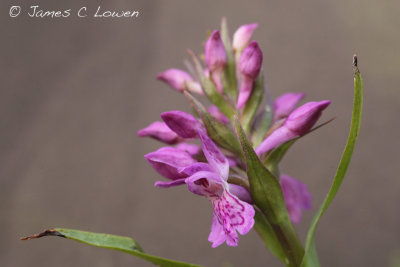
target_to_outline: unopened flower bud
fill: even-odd
[[[254,30],[258,27],[258,23],[253,23],[251,24],[246,24],[239,27],[236,31],[233,36],[233,39],[232,46],[235,52],[239,52],[240,53],[249,43],[253,34]]]
[[[237,105],[238,109],[242,108],[247,101],[251,93],[253,86],[255,80],[259,74],[261,69],[263,58],[263,54],[256,41],[252,41],[244,50],[240,58],[239,65],[239,69],[241,76],[241,82],[238,99]]]
[[[282,126],[273,132],[255,149],[257,155],[260,155],[275,148],[280,145],[294,138],[298,137],[307,133],[314,125],[321,115],[323,110],[331,103],[328,99],[324,101],[314,102],[309,102],[301,106],[292,112],[286,120],[283,126]]]
[[[223,89],[222,78],[223,70],[225,67],[227,62],[226,51],[218,30],[215,30],[211,35],[207,41],[205,45],[205,59],[207,67],[210,72],[212,78],[219,92],[222,93]]]
[[[328,107],[331,102],[332,101],[326,100],[325,101],[313,102],[309,102],[301,106],[295,110],[290,114],[285,122],[284,126],[294,132],[298,135],[303,135],[309,131],[319,118],[321,115],[323,110]]]
[[[296,107],[299,102],[304,98],[305,94],[303,93],[287,93],[280,96],[275,100],[274,105],[274,121],[278,121],[279,120],[287,117]]]
[[[198,137],[198,130],[201,126],[200,122],[192,115],[188,113],[181,111],[171,111],[167,112],[162,112],[161,116],[163,120],[168,126],[172,130],[178,135],[183,138],[194,138]]]
[[[171,68],[157,75],[157,79],[163,81],[169,85],[171,87],[176,90],[180,92],[182,92],[186,89],[192,92],[196,93],[203,94],[202,88],[201,88],[200,84],[195,81],[194,80],[187,72],[178,69],[172,68]]]

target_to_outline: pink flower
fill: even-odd
[[[303,93],[285,93],[277,98],[274,102],[274,121],[278,121],[279,120],[287,117],[296,107],[299,102],[304,98],[305,94]]]
[[[275,130],[272,134],[265,139],[255,150],[258,155],[260,155],[271,150],[284,143],[292,139],[303,135],[310,131],[321,115],[323,110],[328,107],[331,102],[328,100],[323,101],[315,102],[309,102],[301,106],[293,111],[288,117],[285,121],[284,125]]]
[[[233,39],[232,46],[235,52],[239,52],[240,53],[249,43],[253,34],[254,30],[258,27],[258,23],[253,23],[251,24],[246,24],[239,27],[236,31],[233,36]]]
[[[299,223],[301,219],[302,215],[302,209],[307,210],[311,210],[311,202],[312,196],[308,191],[307,186],[296,179],[287,175],[281,175],[281,185],[285,201],[286,207],[288,211],[290,218],[293,223]]]
[[[194,193],[206,197],[212,204],[214,212],[211,229],[208,239],[212,243],[212,247],[216,247],[225,242],[229,246],[237,246],[239,237],[238,234],[244,235],[250,231],[254,224],[254,216],[255,212],[253,206],[248,203],[241,200],[229,190],[235,191],[243,199],[251,200],[249,193],[243,188],[238,188],[238,186],[230,186],[227,182],[229,171],[229,164],[227,159],[206,134],[200,129],[198,133],[202,142],[204,155],[207,159],[208,163],[199,162],[182,169],[183,172],[190,176],[184,180],[189,190]]]
[[[183,140],[163,122],[162,122],[157,121],[152,123],[148,126],[138,131],[138,136],[143,137],[150,137],[165,143],[170,144],[174,144],[179,142]]]
[[[218,30],[215,30],[211,35],[207,41],[205,47],[205,59],[208,70],[210,71],[211,77],[215,84],[219,92],[221,93],[223,92],[222,75],[227,61],[225,48],[221,38]]]
[[[191,92],[201,94],[203,94],[203,92],[200,84],[193,79],[187,72],[178,69],[172,68],[171,68],[157,75],[157,79],[163,81],[169,85],[171,87],[176,90],[180,92],[182,92],[186,89]]]
[[[247,101],[250,95],[253,88],[254,81],[258,76],[260,72],[262,64],[263,58],[263,54],[256,41],[252,41],[244,50],[240,57],[239,65],[239,69],[241,76],[241,82],[240,86],[238,99],[237,106],[238,109],[241,109]]]

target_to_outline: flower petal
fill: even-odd
[[[186,87],[186,83],[193,82],[193,78],[186,72],[182,70],[173,68],[171,68],[157,75],[157,79],[163,81],[169,85],[169,86],[178,91],[182,92],[184,91]]]
[[[224,191],[224,187],[226,183],[217,173],[213,172],[203,171],[199,171],[190,176],[191,177],[186,178],[185,183],[187,184],[189,191],[195,194],[199,195],[204,196],[210,199],[217,199],[221,196]]]
[[[157,121],[152,123],[148,126],[138,131],[138,136],[143,137],[150,137],[165,143],[170,144],[174,144],[181,141],[182,139],[163,122],[162,122]]]
[[[321,115],[323,110],[327,108],[332,101],[326,100],[325,101],[313,102],[309,102],[301,106],[293,111],[288,117],[285,122],[285,126],[292,131],[299,135],[303,135],[307,133],[314,125]]]
[[[215,231],[218,230],[225,232],[227,246],[238,246],[238,236],[237,232],[242,235],[247,234],[255,224],[254,217],[255,211],[252,205],[249,204],[240,200],[235,196],[228,192],[228,190],[225,190],[221,197],[212,201],[214,209],[214,214],[218,222],[222,227],[222,231],[220,227],[215,227],[213,235],[214,236],[219,236]],[[221,238],[217,239],[221,241]]]
[[[154,185],[155,187],[166,188],[167,188],[180,185],[185,184],[185,178],[181,178],[183,179],[179,179],[170,181],[156,181]]]
[[[198,133],[202,142],[203,152],[208,162],[215,172],[216,172],[226,181],[228,177],[229,173],[229,163],[226,157],[225,156],[219,149],[211,139],[201,130],[199,130]]]
[[[229,184],[229,192],[240,199],[241,200],[251,204],[253,203],[250,193],[244,187],[234,184]]]
[[[302,209],[309,210],[311,209],[311,201],[312,197],[308,190],[306,185],[294,178],[287,175],[281,174],[281,185],[285,201],[286,206],[291,220],[294,224],[300,222],[302,215]]]
[[[218,220],[215,214],[214,213],[212,220],[211,230],[209,236],[208,235],[208,239],[212,244],[212,248],[214,248],[219,246],[226,241],[226,235],[222,226],[218,221]]]
[[[156,171],[168,179],[175,180],[188,177],[183,173],[178,172],[178,169],[181,168],[186,167],[196,162],[196,160],[191,157],[190,154],[182,150],[172,147],[164,147],[159,149],[144,156],[146,159],[153,167]]]
[[[305,97],[305,93],[285,93],[277,98],[274,102],[274,121],[277,121],[283,118],[286,118],[296,107],[299,102]]]
[[[257,155],[260,155],[269,151],[290,140],[298,136],[297,134],[291,131],[286,127],[285,126],[281,126],[281,127],[277,129],[269,136],[257,147],[255,151]]]
[[[213,105],[208,108],[208,112],[215,118],[219,121],[223,123],[228,123],[229,121],[229,119],[214,105]]]
[[[187,143],[183,142],[185,143],[181,143],[176,146],[177,149],[180,149],[187,152],[191,155],[196,155],[200,153],[201,151],[201,147],[199,145]]]
[[[188,113],[181,111],[171,111],[167,112],[164,112],[160,115],[169,128],[173,130],[178,136],[185,138],[195,138],[198,136],[197,131],[201,126],[200,122],[192,115]]]
[[[190,176],[197,172],[204,171],[209,172],[213,172],[213,170],[209,164],[202,162],[198,162],[184,168],[178,169],[179,172],[182,172]]]
[[[250,41],[254,31],[258,26],[258,24],[257,23],[253,23],[251,24],[246,24],[239,27],[236,31],[233,36],[233,39],[232,46],[234,50],[240,52],[247,46]]]

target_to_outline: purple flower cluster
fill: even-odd
[[[169,111],[161,114],[162,121],[157,121],[138,131],[138,136],[154,138],[168,145],[146,155],[146,159],[156,171],[169,180],[156,182],[154,186],[165,188],[186,184],[190,192],[205,197],[211,202],[213,209],[213,216],[209,240],[215,248],[225,242],[230,246],[238,246],[238,233],[243,235],[249,232],[254,224],[255,209],[249,190],[243,158],[229,150],[230,143],[221,146],[219,141],[215,137],[218,131],[211,134],[207,123],[201,115],[199,119],[188,113],[181,111]],[[253,33],[259,24],[249,24],[241,26],[234,34],[232,42],[224,40],[222,31],[214,30],[205,43],[204,62],[200,72],[190,74],[180,69],[168,69],[156,77],[177,91],[206,95],[213,104],[203,111],[226,129],[232,129],[234,115],[241,119],[246,116],[246,108],[252,109],[250,99],[260,76],[263,59],[262,51],[256,41],[251,41]],[[287,93],[277,98],[270,110],[263,108],[263,112],[270,112],[271,118],[266,129],[257,128],[256,117],[252,118],[253,126],[247,133],[250,137],[262,131],[264,139],[254,148],[261,161],[265,160],[270,153],[285,143],[308,133],[315,124],[330,101],[309,102],[297,107],[299,103],[304,97],[305,93]],[[296,179],[284,174],[277,174],[291,221],[295,223],[300,222],[302,210],[311,208],[311,196],[305,185]],[[224,105],[205,89],[211,84],[215,94],[224,100]],[[237,94],[227,94],[228,90],[232,91],[232,85]],[[230,113],[226,106],[230,107],[235,113]],[[233,69],[233,76],[229,74],[229,69]]]

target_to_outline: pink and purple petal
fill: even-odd
[[[187,178],[181,178],[183,179],[179,179],[170,181],[156,181],[154,185],[156,187],[164,188],[168,188],[185,184],[185,179]]]
[[[290,92],[292,93],[286,93],[278,97],[274,102],[274,121],[278,121],[279,120],[287,117],[296,107],[299,102],[305,97],[305,93],[294,93]]]
[[[215,248],[219,246],[225,242],[226,240],[226,235],[222,225],[219,223],[217,218],[215,214],[214,213],[212,220],[211,229],[210,233],[208,237],[208,241],[212,243],[212,248]]]
[[[138,136],[143,137],[150,137],[165,143],[170,144],[174,144],[179,142],[183,140],[163,122],[161,122],[157,121],[152,123],[148,126],[138,131]]]
[[[198,162],[184,168],[179,169],[178,171],[186,174],[189,176],[190,176],[198,172],[203,171],[209,172],[213,172],[213,170],[209,164],[202,162]]]
[[[228,177],[229,173],[229,163],[226,157],[225,156],[219,149],[211,139],[201,130],[199,130],[198,133],[202,142],[203,152],[208,162],[215,172],[217,173],[226,181]]]
[[[148,162],[152,165],[155,170],[163,176],[169,179],[174,180],[188,177],[183,173],[178,172],[178,169],[194,164],[196,160],[192,158],[190,154],[182,150],[172,147],[164,147],[153,152],[149,153],[144,156]]]
[[[193,156],[196,155],[198,155],[201,151],[201,147],[199,145],[187,143],[183,142],[184,143],[180,143],[177,145],[176,146],[177,149],[180,149],[187,152],[188,153]]]
[[[186,177],[185,183],[187,184],[189,191],[195,194],[199,195],[204,196],[210,199],[218,199],[223,193],[225,189],[224,187],[226,183],[217,173],[213,172],[204,171],[200,171],[195,173],[187,178]]]
[[[201,126],[200,122],[192,115],[188,113],[181,111],[171,111],[167,112],[162,112],[161,116],[163,120],[171,130],[175,132],[179,136],[183,138],[195,138],[198,136],[197,131]]]
[[[312,197],[307,188],[307,186],[296,179],[287,175],[281,175],[281,185],[286,205],[290,218],[293,223],[297,223],[300,222],[302,215],[302,210],[311,210],[311,201]]]
[[[221,197],[215,200],[211,200],[214,208],[214,214],[217,220],[222,226],[222,228],[226,236],[226,241],[227,245],[232,246],[237,246],[238,242],[238,236],[237,232],[242,235],[247,234],[255,224],[254,217],[255,211],[252,205],[249,204],[240,200],[235,196],[230,193],[226,190]]]

